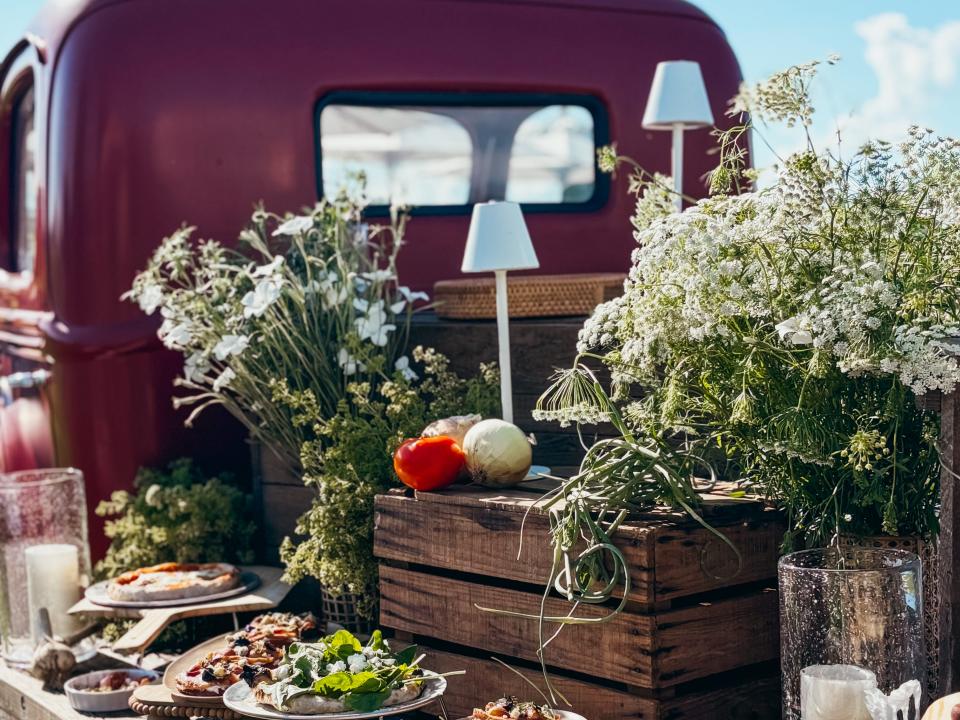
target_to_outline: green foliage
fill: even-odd
[[[188,458],[173,461],[165,470],[142,468],[134,480],[135,492],[114,491],[109,500],[101,502],[96,509],[96,515],[108,518],[104,532],[112,542],[104,558],[96,565],[95,574],[98,579],[110,578],[129,570],[164,562],[250,562],[254,558],[250,543],[256,527],[251,519],[250,498],[224,479],[214,477],[207,479]]]
[[[297,520],[296,539],[286,538],[280,550],[288,581],[295,582],[308,575],[317,578],[329,592],[347,591],[363,597],[362,615],[375,619],[377,567],[372,554],[373,532],[373,504],[375,495],[397,485],[392,463],[393,452],[404,439],[417,436],[429,422],[455,414],[476,413],[489,417],[499,411],[497,370],[492,366],[481,366],[480,374],[465,380],[449,369],[448,359],[435,351],[417,347],[413,353],[414,360],[422,366],[423,379],[418,381],[400,372],[381,382],[364,381],[350,384],[333,417],[325,418],[311,390],[293,391],[282,381],[273,382],[273,401],[289,409],[298,423],[310,423],[317,439],[303,443],[301,457],[305,483],[318,492],[312,506]]]
[[[164,562],[222,562],[250,563],[253,559],[251,541],[256,528],[251,518],[250,498],[230,483],[229,478],[206,478],[190,459],[179,459],[169,464],[165,470],[141,468],[134,481],[135,492],[114,491],[109,500],[100,502],[95,514],[106,518],[105,533],[111,542],[105,557],[95,565],[94,574],[97,580],[109,579],[127,571]],[[196,624],[178,623],[170,627],[156,642],[159,647],[182,649],[199,636]],[[117,640],[133,623],[119,622],[106,625],[102,635],[109,641]]]

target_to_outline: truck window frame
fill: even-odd
[[[597,96],[586,94],[538,92],[485,92],[481,91],[459,92],[429,91],[373,91],[336,90],[323,95],[315,105],[313,117],[316,189],[318,199],[324,198],[320,116],[324,108],[331,105],[347,105],[369,107],[470,107],[545,107],[559,105],[572,105],[585,108],[593,119],[593,138],[595,150],[610,143],[609,116],[606,107]],[[606,205],[610,194],[610,176],[600,171],[594,156],[594,187],[592,196],[584,202],[536,203],[521,203],[524,213],[593,213]],[[472,203],[451,205],[413,206],[410,213],[415,216],[469,215],[472,211]],[[384,217],[390,213],[387,205],[369,205],[364,214],[373,217]]]
[[[17,286],[32,281],[35,270],[37,254],[40,242],[39,234],[34,238],[33,267],[18,268],[16,239],[18,211],[15,205],[19,200],[17,182],[15,177],[17,153],[14,147],[15,115],[26,94],[33,90],[33,121],[35,132],[37,128],[37,105],[39,89],[36,69],[28,54],[25,42],[19,53],[12,52],[5,64],[0,65],[0,267]],[[38,150],[35,155],[35,163],[39,158]],[[41,172],[39,165],[34,171]]]

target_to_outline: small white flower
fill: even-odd
[[[408,302],[412,303],[417,300],[429,301],[429,295],[426,293],[421,291],[413,292],[408,286],[400,286],[396,289],[404,298]]]
[[[252,273],[252,277],[270,277],[276,274],[280,269],[284,262],[284,257],[279,255],[274,257],[270,263],[255,268]]]
[[[232,355],[239,355],[249,346],[249,337],[244,335],[227,334],[218,342],[213,351],[216,358],[221,361]]]
[[[362,653],[357,653],[349,656],[347,659],[347,664],[351,673],[358,673],[360,672],[369,666],[367,659]]]
[[[145,502],[148,506],[155,507],[160,507],[161,504],[159,496],[162,490],[160,484],[153,484],[148,487],[144,497]]]
[[[386,346],[389,333],[396,329],[396,325],[387,323],[387,315],[384,309],[382,300],[378,300],[375,304],[368,304],[363,300],[363,304],[367,305],[366,310],[366,315],[355,320],[358,334],[361,340],[369,340],[374,344],[380,347]],[[357,306],[357,300],[354,305]]]
[[[787,340],[794,345],[808,345],[813,343],[813,336],[807,328],[809,322],[804,318],[800,316],[794,316],[777,324],[775,328],[780,336],[781,340]]]
[[[359,371],[365,370],[365,366],[362,362],[358,362],[345,348],[340,348],[338,355],[338,362],[343,370],[345,375],[352,375]]]
[[[246,293],[241,302],[244,307],[244,318],[259,317],[281,296],[281,284],[278,278],[266,278],[259,281],[253,290]]]
[[[163,301],[163,290],[158,284],[150,284],[144,288],[139,297],[138,304],[142,311],[148,315],[152,315]]]
[[[213,384],[213,388],[214,392],[219,392],[230,384],[232,380],[236,378],[235,372],[229,367],[226,367],[215,380]]]
[[[168,349],[180,349],[189,344],[192,338],[191,327],[189,323],[185,321],[177,324],[164,333],[161,327],[161,335],[163,343]]]
[[[354,308],[361,312],[367,313],[369,307],[369,303],[366,299],[360,298],[355,298],[352,303]]]
[[[392,314],[396,315],[402,312],[406,306],[407,302],[406,300],[400,300],[388,306]]]
[[[340,660],[333,663],[329,663],[326,667],[328,674],[332,674],[346,671],[346,662]]]
[[[211,368],[207,360],[201,353],[193,353],[186,359],[183,371],[184,377],[188,382],[197,383],[201,382],[205,373]]]
[[[313,227],[313,218],[309,216],[296,216],[281,224],[273,233],[273,237],[285,235],[290,236],[305,232],[309,230]]]
[[[395,361],[395,369],[400,372],[405,379],[409,381],[413,381],[418,379],[418,375],[410,367],[410,359],[406,356],[402,356]]]

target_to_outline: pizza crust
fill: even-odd
[[[269,684],[262,684],[253,689],[253,696],[257,703],[292,714],[313,715],[329,714],[343,712],[348,710],[343,701],[339,699],[325,698],[319,695],[307,694],[299,695],[289,699],[285,708],[277,708],[273,702]],[[398,689],[393,690],[381,707],[388,707],[404,703],[415,699],[421,694],[422,688],[421,683],[409,683]]]
[[[107,586],[107,594],[113,600],[127,602],[144,602],[195,598],[217,594],[234,588],[240,583],[240,571],[234,566],[226,563],[186,564],[168,563],[126,573],[111,581]]]

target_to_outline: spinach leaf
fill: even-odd
[[[391,694],[390,690],[386,689],[378,692],[350,693],[344,696],[343,701],[347,708],[356,712],[371,712],[381,708],[383,704]]]

